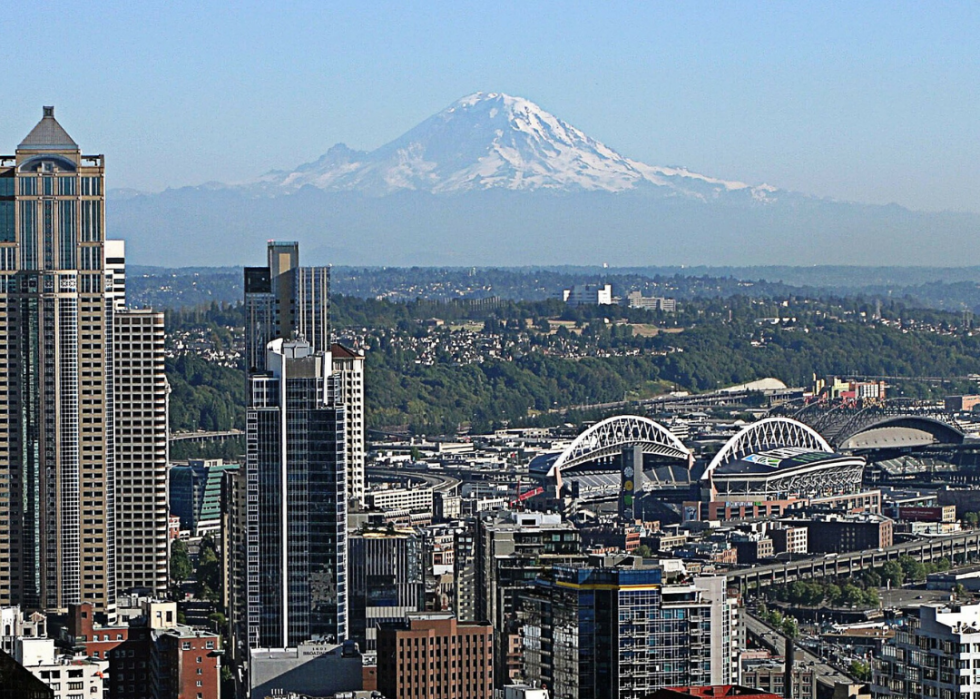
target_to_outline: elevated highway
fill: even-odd
[[[174,443],[180,442],[187,443],[195,443],[218,442],[239,437],[244,437],[245,432],[241,430],[231,430],[227,431],[220,431],[206,432],[202,431],[196,432],[170,433],[169,442]]]
[[[765,565],[739,570],[728,571],[725,575],[729,581],[743,588],[784,584],[800,580],[856,574],[871,567],[879,567],[888,561],[894,561],[903,556],[910,556],[922,562],[935,561],[944,557],[954,564],[963,564],[974,558],[980,557],[980,530],[971,530],[950,535],[900,543],[887,548],[840,554],[832,554],[819,558]]]

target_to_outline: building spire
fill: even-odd
[[[54,106],[44,106],[42,119],[38,123],[18,146],[18,150],[34,150],[38,151],[47,150],[79,150],[77,143],[72,139],[54,117]]]

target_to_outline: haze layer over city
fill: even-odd
[[[9,48],[0,134],[0,698],[309,699],[979,699],[980,687],[980,201],[979,9],[974,4],[522,3],[105,4],[6,7],[0,33]]]

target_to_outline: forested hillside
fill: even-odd
[[[336,296],[331,303],[334,332],[342,341],[365,348],[368,426],[377,430],[406,429],[427,433],[451,433],[463,426],[479,431],[503,424],[553,422],[555,409],[647,397],[670,389],[705,391],[773,375],[791,385],[807,385],[816,376],[848,374],[891,377],[892,395],[932,397],[976,388],[966,376],[980,372],[980,341],[967,316],[911,307],[897,301],[882,303],[860,298],[715,299],[686,301],[676,315],[606,306],[571,310],[556,300],[476,305],[425,301],[401,303]],[[241,342],[242,307],[213,305],[206,309],[168,313],[168,331],[219,348],[221,361],[209,361],[188,350],[169,359],[172,429],[224,429],[243,426],[244,377],[229,348]]]

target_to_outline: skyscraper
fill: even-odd
[[[0,156],[0,345],[5,349],[0,355],[0,485],[6,491],[0,501],[0,604],[18,603],[26,607],[61,607],[87,599],[102,611],[115,609],[113,389],[111,345],[114,283],[105,263],[103,155],[84,155],[54,117],[54,107],[45,107],[42,119],[17,148],[14,156]]]
[[[329,267],[299,267],[299,243],[270,241],[267,248],[267,267],[245,267],[246,357],[246,370],[248,374],[261,373],[265,370],[266,348],[271,340],[301,338],[310,344],[312,352],[328,352],[330,339],[329,322]]]
[[[166,584],[166,385],[162,365],[162,317],[151,313],[126,314],[123,244],[104,240],[104,156],[84,154],[55,118],[53,107],[44,107],[43,117],[11,156],[0,156],[0,348],[0,493],[0,604],[19,604],[27,608],[50,608],[89,600],[98,611],[114,612],[117,586],[159,589]],[[120,524],[126,536],[124,569],[119,566]]]
[[[336,392],[336,400],[345,406],[346,418],[348,481],[348,500],[363,504],[365,491],[364,379],[364,366],[365,360],[363,352],[357,353],[335,342],[331,347],[334,380],[332,384]]]
[[[246,629],[248,647],[292,647],[310,640],[345,640],[347,635],[346,479],[343,407],[328,404],[327,377],[328,354],[314,353],[308,341],[279,339],[269,342],[265,373],[249,378],[246,449],[245,565]]]
[[[361,650],[377,650],[377,629],[380,624],[399,622],[407,613],[421,611],[425,605],[424,555],[422,540],[411,531],[383,530],[366,530],[349,536],[350,587],[350,637],[359,643]]]
[[[164,313],[147,310],[125,310],[114,312],[113,338],[114,434],[116,486],[116,578],[118,591],[144,590],[156,595],[164,595],[168,587],[168,494],[167,485],[168,437],[167,420],[169,388],[164,368],[165,346]]]
[[[250,648],[293,646],[311,640],[345,640],[348,634],[348,579],[346,538],[347,466],[346,414],[336,386],[329,343],[329,267],[299,267],[299,250],[296,242],[270,242],[267,249],[267,266],[245,269],[247,411],[246,428],[247,456],[240,486],[244,494],[236,524],[243,534],[231,537],[245,547],[239,567],[244,568],[244,584],[234,608],[242,643]]]

